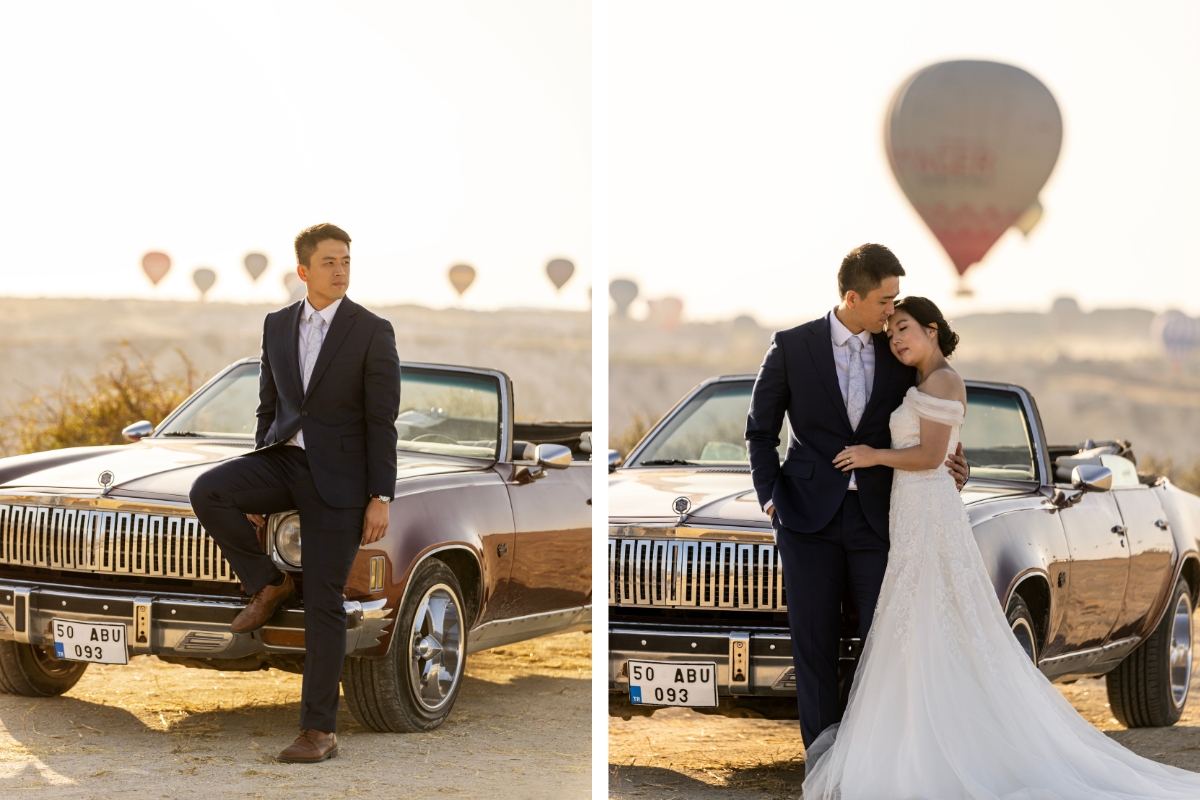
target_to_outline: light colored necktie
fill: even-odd
[[[857,429],[866,405],[866,373],[861,351],[864,344],[858,336],[852,335],[847,342],[851,350],[849,366],[847,401],[847,412],[853,429]]]
[[[303,369],[303,387],[306,393],[323,341],[323,329],[326,322],[319,313],[314,313],[310,320],[310,328],[307,341],[307,351]]]

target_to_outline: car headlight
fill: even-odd
[[[290,514],[282,520],[276,529],[274,539],[275,549],[279,556],[287,563],[295,567],[300,567],[302,551],[301,544],[301,533],[300,522],[298,514]]]

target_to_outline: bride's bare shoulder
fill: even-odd
[[[950,367],[944,367],[930,373],[926,378],[916,389],[927,395],[941,399],[959,401],[965,405],[966,399],[965,383],[959,374]]]

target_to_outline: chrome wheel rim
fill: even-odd
[[[1013,633],[1021,647],[1032,662],[1037,664],[1036,653],[1036,648],[1033,630],[1025,618],[1018,618],[1011,623]]]
[[[1170,650],[1169,654],[1172,697],[1175,707],[1182,709],[1188,693],[1192,668],[1192,638],[1190,598],[1185,592],[1179,599],[1174,610]]]
[[[448,702],[460,678],[463,666],[462,637],[462,617],[456,595],[447,585],[437,584],[425,593],[414,616],[410,637],[409,671],[411,688],[418,703],[428,711],[437,711]]]
[[[36,645],[31,645],[32,654],[35,663],[41,672],[51,678],[59,678],[68,677],[78,662],[58,658],[51,647]]]

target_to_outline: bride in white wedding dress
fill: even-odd
[[[921,380],[890,418],[891,451],[850,446],[834,462],[845,469],[882,464],[895,468],[891,498],[889,560],[877,606],[842,722],[824,731],[809,749],[804,800],[1080,800],[1166,798],[1200,798],[1200,776],[1139,757],[1104,735],[1081,716],[1031,662],[1014,637],[997,600],[952,476],[940,465],[957,445],[967,397],[962,380],[944,359],[958,341],[934,303],[923,298],[910,297],[898,303],[888,327],[892,350],[901,361],[917,368]]]

